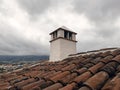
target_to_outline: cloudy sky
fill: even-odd
[[[49,33],[56,29],[57,28],[63,26],[65,26],[78,33],[77,36],[78,43],[77,44],[77,51],[79,52],[98,49],[102,48],[115,47],[120,47],[120,0],[0,0],[0,55],[47,55],[45,54],[49,55],[49,40],[50,38]]]

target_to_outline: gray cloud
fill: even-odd
[[[99,27],[97,31],[97,27],[96,29],[96,33],[98,37],[101,37],[105,39],[114,37],[116,34],[116,32],[117,34],[119,29],[114,27],[111,28],[107,27]]]
[[[48,10],[48,8],[50,4],[50,0],[17,0],[21,7],[21,9],[22,7],[24,11],[25,10],[31,15],[37,15],[44,12],[47,8]]]
[[[3,2],[3,0],[0,0],[0,4],[4,3]]]
[[[0,12],[1,10],[1,5],[3,4],[3,0],[0,0]]]
[[[77,46],[78,50],[78,52],[109,47],[116,47],[120,45],[120,40],[119,42],[120,34],[120,28],[116,26],[115,25],[115,24],[120,16],[120,12],[119,11],[120,7],[119,5],[120,1],[118,0],[68,0],[64,0],[64,2],[59,0],[13,0],[9,2],[10,1],[4,0],[0,0],[0,50],[0,54],[7,55],[18,55],[39,54],[49,54],[49,33],[54,30],[61,25],[64,25],[76,32],[78,33],[77,38],[78,42]],[[33,18],[37,16],[37,21],[36,19],[32,20],[28,17],[30,16]],[[70,2],[73,1],[72,3]]]
[[[15,32],[15,28],[12,27],[6,24],[2,24],[0,27],[0,33],[1,31],[0,36],[0,55],[38,55],[42,54],[40,55],[48,54],[48,50],[46,50],[46,47],[45,47],[40,44],[33,41],[27,39],[21,36],[20,33]]]
[[[99,28],[97,31],[96,29],[92,31],[96,34],[93,36],[91,35],[86,33],[83,37],[79,37],[77,46],[78,52],[83,51],[83,52],[86,51],[93,50],[97,50],[103,48],[119,47],[120,47],[120,40],[119,42],[120,35],[119,37],[120,33],[120,29],[116,28],[117,29],[113,28],[109,29],[111,28]],[[93,38],[89,38],[89,36],[91,37]],[[86,38],[88,39],[83,39]],[[113,30],[114,29],[116,30]]]
[[[100,22],[101,20],[101,22],[105,21],[116,20],[120,14],[119,10],[120,8],[120,0],[78,0],[74,1],[74,9],[76,12],[85,14],[87,17],[93,21]]]
[[[100,48],[117,46],[119,44],[114,42],[117,40],[118,40],[119,36],[118,34],[120,34],[120,28],[116,27],[114,24],[116,21],[120,16],[120,0],[75,0],[77,1],[73,1],[74,12],[78,13],[80,16],[80,14],[84,14],[90,21],[92,24],[93,22],[95,27],[92,31],[91,29],[90,31],[95,33],[97,35],[93,36],[94,40],[92,38],[91,40],[89,39],[88,41],[84,41],[79,43],[83,48],[80,50],[89,50]],[[86,36],[87,38],[87,35]]]
[[[90,31],[88,32],[84,32],[83,35],[84,36],[77,36],[78,38],[78,45],[77,43],[78,52],[82,51],[95,50],[103,48],[119,47],[120,47],[120,40],[119,42],[120,35],[119,37],[120,33],[120,28],[115,27],[111,25],[112,26],[99,26],[93,29],[88,30]],[[93,33],[95,34],[90,34],[89,32],[90,32]]]

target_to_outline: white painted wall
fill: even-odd
[[[52,41],[50,45],[50,61],[59,61],[64,59],[68,57],[68,55],[73,54],[77,53],[76,52],[76,42],[65,39],[59,38],[59,39]]]
[[[50,61],[58,61],[58,60],[60,57],[60,40],[55,40],[51,42],[50,47]]]
[[[77,53],[76,52],[76,42],[67,40],[65,39],[60,39],[60,45],[61,43],[60,48],[61,48],[60,52],[61,50],[60,54],[61,52],[60,60],[62,60],[68,57],[68,55],[73,54]]]

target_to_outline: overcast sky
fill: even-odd
[[[0,0],[0,55],[49,55],[49,42],[50,38],[49,33],[62,26],[65,26],[78,33],[77,36],[78,43],[77,44],[77,51],[80,52],[104,48],[113,47],[120,47],[120,0]]]

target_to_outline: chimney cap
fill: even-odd
[[[50,35],[59,30],[63,30],[68,31],[72,33],[77,34],[77,33],[71,30],[65,26],[62,26],[60,27],[54,31],[50,33]]]

